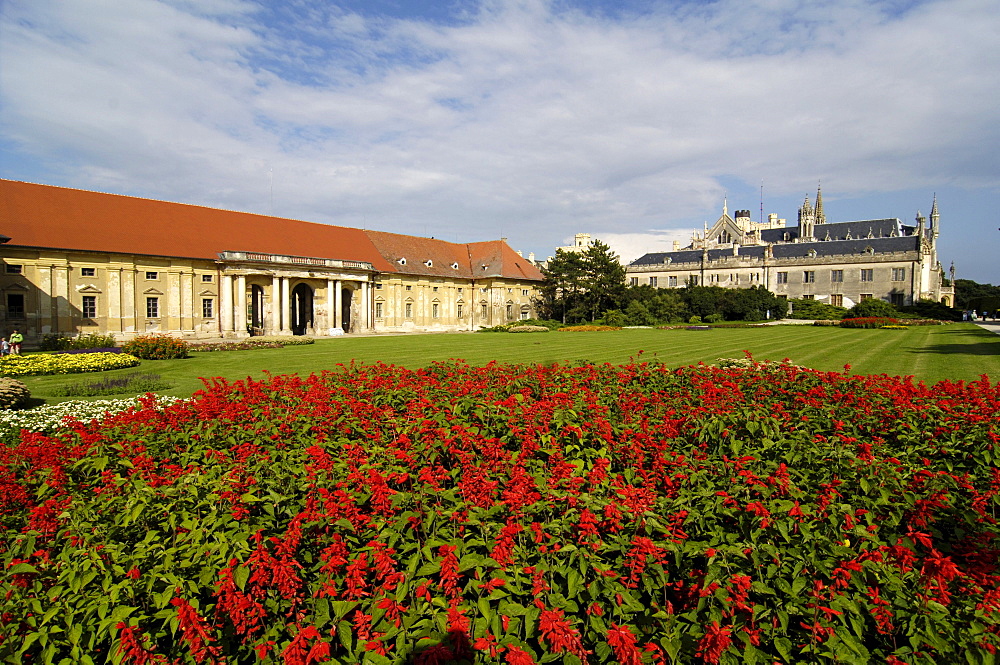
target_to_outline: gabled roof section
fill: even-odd
[[[538,268],[512,250],[504,240],[469,243],[469,260],[474,278],[493,277],[543,281],[544,277]]]
[[[498,277],[525,280],[543,280],[543,276],[536,267],[516,253],[503,240],[464,244],[452,243],[432,238],[425,238],[371,230],[365,232],[391,268],[387,272],[438,277],[456,277],[466,279],[477,279]]]
[[[215,260],[219,252],[232,250],[370,262],[376,270],[387,271],[392,269],[363,230],[247,213],[0,179],[0,225],[11,234],[10,246],[36,247]]]
[[[383,258],[391,267],[388,272],[416,275],[469,278],[468,252],[466,246],[432,238],[426,238],[386,232],[367,230],[365,233]]]

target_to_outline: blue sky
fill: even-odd
[[[959,276],[998,285],[1000,237],[1000,4],[992,0],[889,1],[719,0],[712,2],[613,0],[457,0],[453,2],[274,0],[0,0],[0,177],[463,241],[507,237],[512,247],[544,257],[582,231],[606,241],[627,260],[672,246],[717,217],[727,196],[730,209],[748,208],[756,215],[774,213],[794,224],[798,206],[821,182],[829,221],[892,217],[910,221],[937,196],[942,217],[941,260],[955,263]]]

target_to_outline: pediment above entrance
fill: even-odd
[[[75,290],[79,293],[102,293],[102,291],[93,284],[86,284],[88,285],[77,286]]]

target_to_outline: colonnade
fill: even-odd
[[[345,281],[351,284],[354,295],[352,301],[357,303],[357,320],[352,322],[355,330],[368,331],[371,326],[369,281],[366,276],[348,280],[325,278],[326,304],[325,328],[321,327],[313,313],[312,327],[320,334],[334,334],[334,330],[344,326],[343,311],[344,304],[343,295]],[[237,336],[247,330],[248,290],[247,273],[220,274],[220,292],[219,313],[222,333]],[[313,307],[318,301],[314,295],[320,278],[270,274],[270,333],[278,335],[293,335],[291,318],[292,312],[292,294],[291,283],[293,279],[299,279],[310,287],[313,293]]]

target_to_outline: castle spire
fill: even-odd
[[[723,216],[728,216],[728,205],[727,196],[724,196]]]
[[[930,226],[933,238],[936,239],[939,235],[939,215],[937,201],[935,192],[930,215]]]
[[[825,224],[826,220],[823,208],[821,186],[819,183],[818,185],[815,210],[815,224]]]

